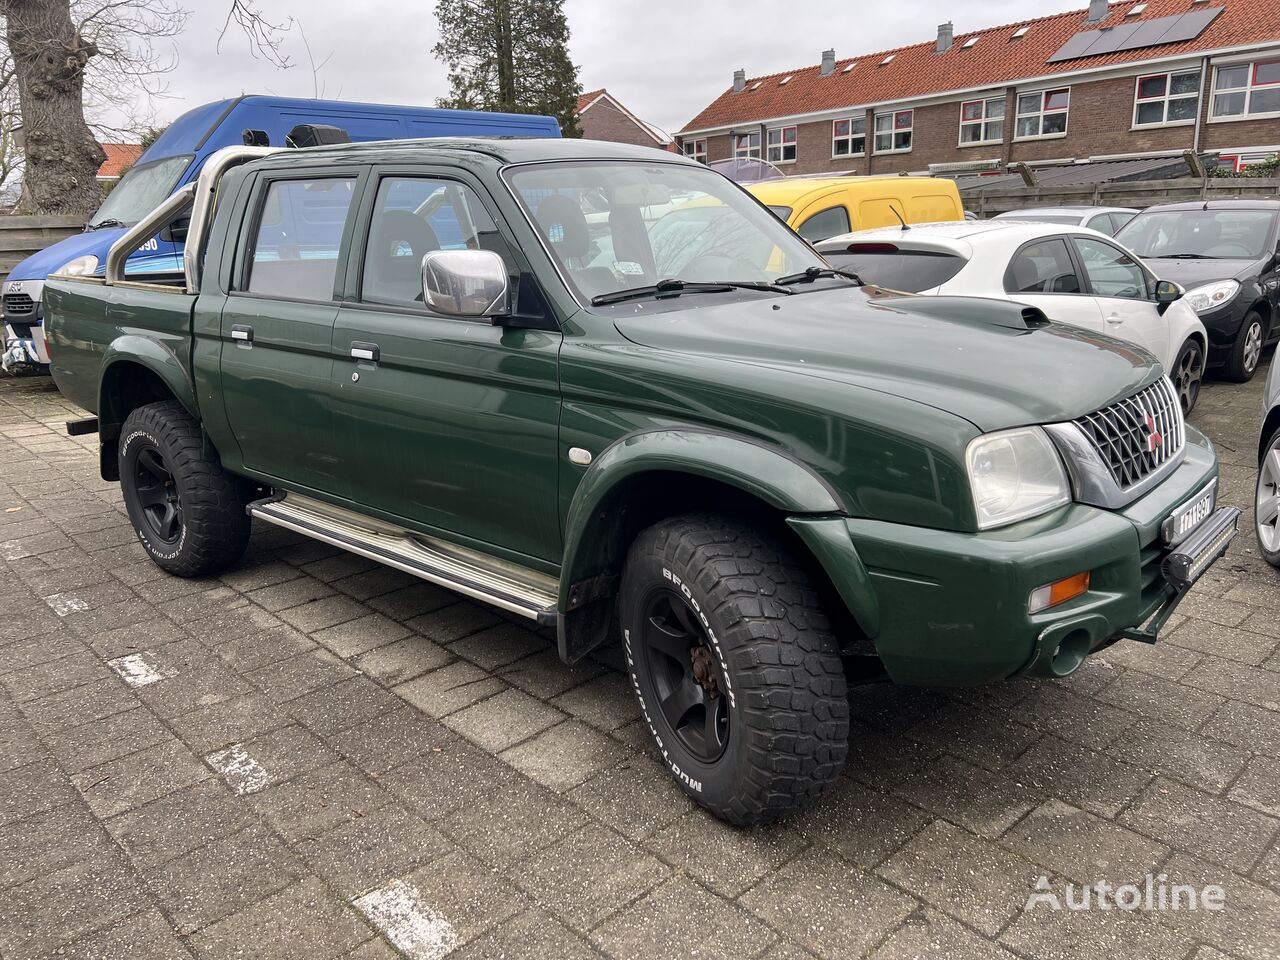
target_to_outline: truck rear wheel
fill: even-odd
[[[119,444],[119,471],[125,505],[140,542],[156,564],[174,576],[194,577],[218,573],[233,564],[245,553],[251,524],[246,512],[248,485],[224,471],[206,444],[198,423],[176,402],[160,402],[139,407],[130,413],[122,427]]]
[[[816,592],[805,573],[780,545],[746,526],[714,515],[691,515],[666,520],[642,532],[630,548],[621,586],[620,611],[628,668],[645,720],[669,770],[686,793],[717,816],[738,826],[773,821],[820,795],[838,778],[846,758],[849,721],[846,682],[838,647]]]

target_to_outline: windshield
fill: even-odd
[[[1138,214],[1117,233],[1117,239],[1143,258],[1236,259],[1260,259],[1268,251],[1277,213],[1269,210],[1227,209],[1207,210],[1151,211]]]
[[[191,156],[177,156],[163,159],[132,168],[125,173],[90,220],[90,226],[109,221],[118,221],[131,227],[153,210],[171,194],[179,178],[191,160]]]
[[[539,163],[512,168],[506,176],[564,277],[585,302],[604,294],[656,284],[660,280],[677,279],[690,283],[762,283],[825,264],[812,249],[734,183],[699,165],[621,161],[585,161],[569,163]]]

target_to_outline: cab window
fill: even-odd
[[[1077,294],[1081,292],[1081,286],[1065,241],[1061,238],[1034,242],[1023,247],[1014,256],[1006,273],[1005,284],[1006,292],[1029,294]]]
[[[850,222],[847,210],[842,206],[836,206],[822,211],[807,218],[797,229],[800,236],[812,243],[850,232]]]
[[[1092,238],[1077,237],[1074,241],[1092,292],[1098,296],[1131,299],[1147,299],[1148,294],[1146,273],[1128,254],[1116,247]]]
[[[472,189],[455,181],[430,178],[386,178],[380,182],[364,256],[360,300],[375,303],[421,307],[423,300],[421,272],[423,258],[428,252],[439,250],[483,249],[495,251],[504,259],[510,272],[516,272],[509,249],[492,218]]]
[[[342,237],[353,194],[355,177],[275,180],[268,186],[254,236],[245,288],[250,293],[281,298],[318,301],[332,301]]]

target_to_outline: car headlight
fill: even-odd
[[[91,276],[98,270],[99,262],[98,257],[91,255],[84,255],[71,260],[55,271],[55,275],[72,276]]]
[[[1024,427],[980,436],[969,443],[966,453],[966,461],[979,529],[990,529],[1039,515],[1070,502],[1070,486],[1061,460],[1049,437],[1038,427]]]
[[[1184,302],[1198,314],[1206,313],[1225,305],[1235,297],[1240,288],[1240,284],[1234,280],[1224,280],[1201,286],[1188,291],[1183,298]]]

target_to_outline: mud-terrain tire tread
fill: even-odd
[[[847,682],[837,642],[820,599],[806,572],[780,543],[751,527],[720,515],[697,513],[669,518],[642,532],[633,543],[626,565],[629,572],[641,558],[650,557],[678,567],[708,601],[708,613],[721,641],[741,709],[731,736],[748,736],[747,759],[735,795],[724,805],[703,804],[727,822],[742,826],[775,821],[818,798],[839,778],[847,757],[849,728]]]
[[[130,482],[125,469],[125,445],[128,437],[141,430],[156,441],[173,475],[181,500],[186,536],[178,556],[171,559],[157,557],[144,541],[143,546],[156,564],[173,575],[190,578],[216,574],[235,564],[243,555],[248,544],[251,522],[246,512],[249,490],[248,483],[226,472],[208,447],[198,422],[176,401],[164,401],[138,407],[129,414],[122,427],[120,437],[121,484]],[[130,506],[130,517],[136,531],[141,523]]]

